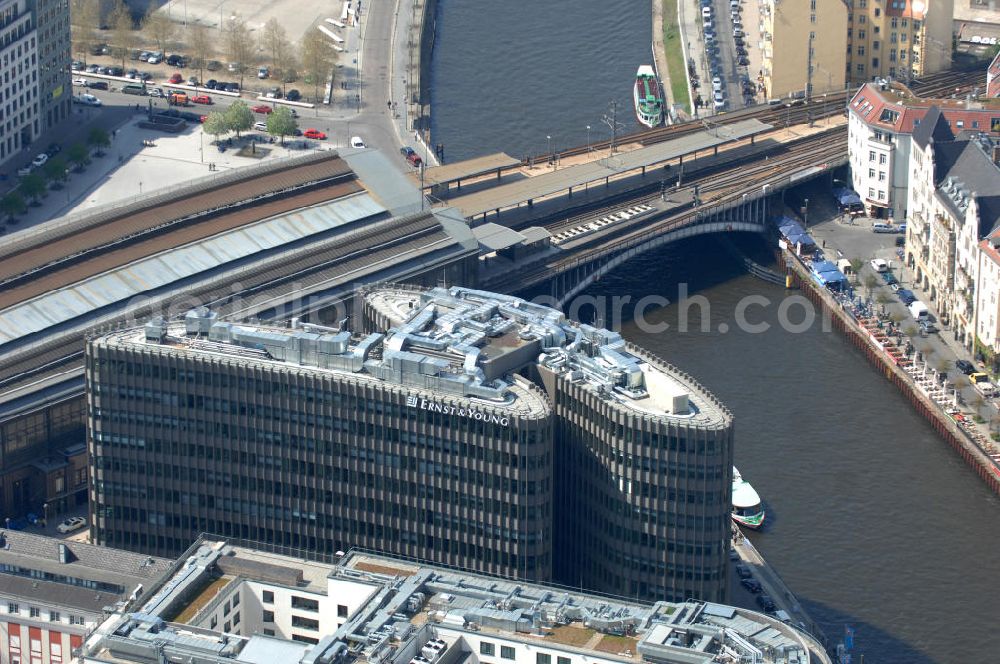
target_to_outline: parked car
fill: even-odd
[[[134,80],[139,77],[139,71],[134,68],[130,68],[126,73],[126,77]]]
[[[85,71],[88,73],[99,73],[100,67],[99,65],[95,64],[91,64],[86,67]]]
[[[290,101],[297,101],[301,99],[301,94],[299,90],[295,89],[291,89],[286,92],[285,98]]]
[[[225,84],[219,83],[216,89],[223,89],[227,92],[239,92],[240,88],[239,84],[235,82],[226,82]]]
[[[890,286],[898,284],[898,280],[892,273],[887,271],[880,274],[882,278],[886,284]]]
[[[206,69],[210,71],[215,71],[221,68],[221,63],[216,60],[209,60],[206,65]]]
[[[758,593],[762,591],[762,586],[756,579],[752,578],[741,578],[741,583],[749,592],[754,593]]]
[[[266,105],[258,105],[251,108],[254,113],[263,114],[270,114],[273,110],[271,106]]]
[[[86,69],[86,64],[81,61],[73,61],[71,65],[72,71],[77,72],[82,71]]]
[[[303,137],[316,140],[324,140],[328,137],[325,133],[313,128],[308,128],[303,133]]]
[[[60,533],[69,533],[84,527],[87,525],[87,519],[81,516],[75,516],[66,519],[59,524],[56,529]]]
[[[776,605],[772,599],[766,594],[758,595],[756,599],[757,603],[765,612],[770,613],[776,610]]]
[[[230,72],[239,72],[241,68],[241,63],[236,62],[228,64],[227,69]]]
[[[924,334],[931,334],[939,332],[939,328],[933,323],[927,320],[919,322],[920,331]]]
[[[87,87],[91,89],[100,90],[105,90],[105,91],[109,89],[109,85],[107,81],[93,81],[88,83]]]
[[[152,52],[143,50],[142,52],[141,50],[139,55],[138,60],[142,62],[148,62],[148,60]]]
[[[19,168],[16,172],[19,177],[23,177],[31,174],[34,169],[31,164],[26,165],[26,166]]]
[[[178,72],[174,72],[169,79],[168,82],[172,84],[181,84],[183,80],[183,76]]]
[[[912,303],[916,301],[916,296],[910,290],[904,289],[900,289],[897,293],[897,295],[904,305],[908,306]]]
[[[366,148],[365,144],[362,139],[358,136],[353,136],[350,140],[350,146],[353,148]]]
[[[191,76],[187,81],[187,85],[198,87],[200,82],[197,76]]]
[[[32,162],[32,165],[37,168],[42,167],[48,160],[48,155],[44,153],[40,153],[42,154],[38,154]]]
[[[118,66],[112,66],[107,69],[107,73],[112,76],[120,77],[124,76],[125,71],[122,67]]]
[[[208,95],[195,95],[190,98],[190,102],[197,104],[204,104],[209,105],[213,104],[212,98]]]
[[[257,78],[263,80],[269,78],[270,74],[270,70],[268,66],[263,66],[258,69]]]
[[[168,56],[166,62],[168,66],[172,66],[182,68],[186,66],[185,60],[183,56],[174,54]]]
[[[73,102],[79,104],[95,107],[101,106],[102,102],[95,96],[83,93],[73,97]]]
[[[52,157],[61,152],[62,148],[60,144],[55,142],[53,142],[48,145],[45,152],[49,156],[47,157]]]
[[[964,374],[969,375],[973,374],[976,370],[974,365],[970,361],[962,359],[958,359],[955,363],[956,368]]]
[[[72,84],[77,86],[86,87],[88,86],[88,79],[81,77],[77,77],[72,80]]]
[[[737,563],[735,566],[735,570],[738,576],[744,579],[752,577],[752,573],[750,569],[746,564],[742,563]]]
[[[154,88],[149,90],[149,97],[156,97],[161,98],[165,96],[165,94],[162,88]]]
[[[159,52],[155,52],[150,54],[147,60],[147,63],[152,65],[159,64],[163,61],[163,54]]]
[[[214,79],[209,79],[204,83],[203,87],[207,88],[208,89],[213,89],[213,90],[217,88],[218,81]]]
[[[266,132],[267,130],[267,126],[266,122],[262,121],[257,121],[253,126],[254,130]]]
[[[268,90],[265,96],[272,99],[279,99],[282,97],[281,88],[279,87],[273,87]]]

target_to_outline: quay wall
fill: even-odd
[[[822,313],[830,317],[834,328],[844,335],[851,343],[863,353],[872,365],[908,399],[919,414],[926,419],[940,436],[974,471],[994,493],[1000,495],[1000,470],[984,448],[978,444],[950,417],[935,403],[917,389],[912,379],[863,333],[861,328],[839,305],[828,293],[811,279],[807,269],[796,256],[784,249],[785,264],[790,267],[794,283],[809,300],[822,309]]]
[[[430,70],[436,31],[436,22],[437,0],[413,0],[412,7],[414,14],[408,39],[409,61],[407,80],[407,102],[410,107],[408,117],[413,119],[412,124],[408,129],[419,133],[424,143],[431,144],[430,129]]]

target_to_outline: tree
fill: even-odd
[[[24,213],[27,209],[26,203],[22,195],[16,191],[11,191],[4,196],[0,201],[0,210],[7,218],[10,223],[16,223],[15,217]]]
[[[208,134],[216,138],[230,131],[229,121],[227,117],[227,113],[217,111],[209,114],[203,126],[203,131]]]
[[[89,131],[87,139],[87,144],[97,149],[97,155],[100,156],[103,154],[102,150],[110,146],[110,137],[107,131],[98,127],[94,127]]]
[[[43,167],[43,174],[48,181],[61,185],[65,180],[67,176],[67,163],[65,159],[61,157],[55,157],[48,160]]]
[[[269,54],[273,65],[281,81],[283,94],[285,90],[285,84],[289,78],[289,74],[293,73],[296,61],[293,44],[288,39],[286,31],[276,18],[270,18],[263,28],[263,43]]]
[[[214,57],[215,53],[214,42],[206,26],[198,24],[191,27],[188,33],[187,39],[189,51],[192,59],[192,66],[198,67],[199,71],[199,80],[204,80],[204,69],[208,61]]]
[[[42,176],[35,173],[31,173],[21,179],[19,188],[23,195],[31,199],[33,204],[37,204],[39,198],[47,192],[47,188],[46,183]]]
[[[293,116],[291,110],[286,107],[279,107],[267,117],[267,132],[273,136],[279,136],[282,144],[285,136],[293,135],[297,127],[297,121]]]
[[[864,277],[863,283],[870,298],[872,293],[879,280],[874,276],[870,274],[866,274]]]
[[[241,100],[236,100],[225,112],[225,117],[229,131],[235,131],[239,138],[240,132],[248,130],[254,125],[254,117],[252,112],[245,102]]]
[[[135,30],[134,21],[129,8],[120,0],[112,13],[112,33],[113,45],[117,52],[116,55],[120,58],[123,69],[130,51],[138,46],[138,35]]]
[[[165,13],[156,10],[160,4],[151,2],[148,6],[147,12],[142,21],[142,30],[146,39],[156,43],[157,50],[162,51],[168,50],[169,43],[176,32],[176,25]]]
[[[314,83],[314,98],[318,98],[320,85],[326,83],[330,78],[331,72],[335,62],[335,55],[327,38],[317,29],[309,29],[303,38],[302,47],[302,67]]]
[[[100,26],[100,9],[99,0],[73,0],[71,7],[71,20],[74,51],[82,56],[81,60],[86,61],[91,49],[97,42],[97,31]]]
[[[70,163],[74,165],[76,171],[80,172],[90,161],[88,149],[83,143],[76,142],[67,149],[67,157]]]
[[[237,70],[240,76],[240,88],[242,89],[244,81],[244,75],[247,69],[252,63],[254,55],[254,40],[246,23],[241,17],[233,17],[225,29],[225,47],[230,63],[237,64]]]

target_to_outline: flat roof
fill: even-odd
[[[452,199],[448,203],[459,210],[467,217],[474,217],[484,213],[552,195],[568,189],[625,173],[646,166],[651,166],[695,152],[752,136],[774,128],[758,120],[751,119],[711,128],[668,141],[651,145],[583,164],[563,168]]]
[[[507,227],[493,223],[487,223],[473,228],[473,232],[481,247],[489,251],[495,251],[510,247],[518,244],[525,240],[525,236],[519,232]]]
[[[507,168],[519,165],[521,161],[501,152],[440,166],[425,168],[423,175],[424,188],[487,174],[503,168]],[[419,182],[420,178],[418,174],[416,177]]]

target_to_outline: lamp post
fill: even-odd
[[[592,152],[591,151],[591,127],[589,124],[586,126],[587,132],[587,141],[588,153]]]
[[[548,135],[546,136],[547,142],[547,154],[549,158],[550,163],[552,163],[551,141],[551,137],[552,136]]]
[[[49,505],[47,502],[43,504],[43,518],[46,525],[47,527],[48,513]]]

